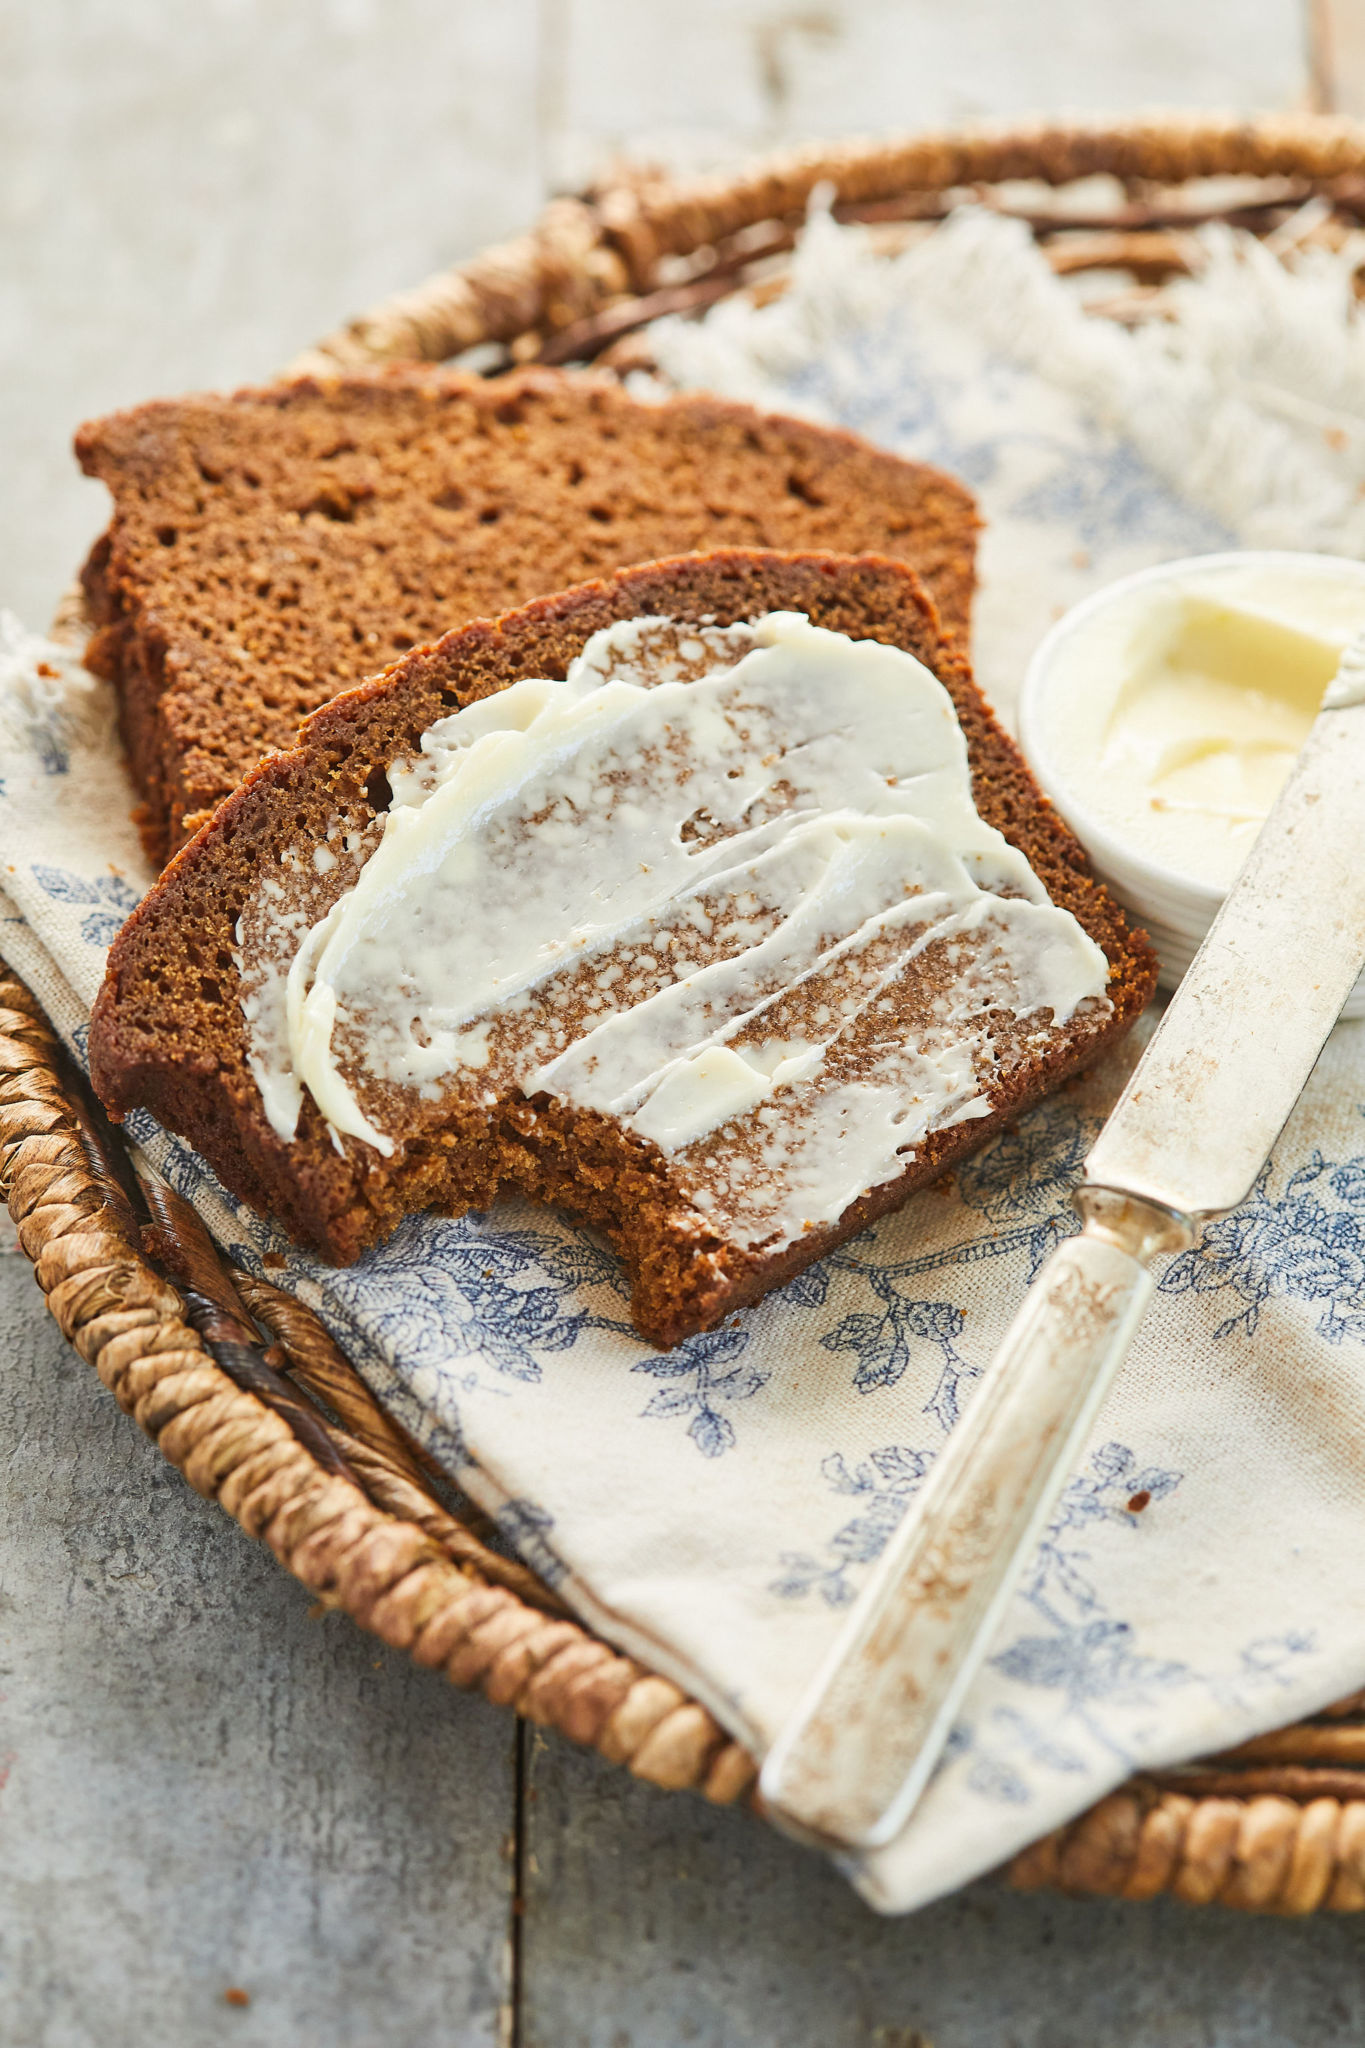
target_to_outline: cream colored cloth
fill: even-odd
[[[630,1331],[617,1261],[598,1243],[546,1213],[511,1204],[463,1221],[408,1219],[387,1245],[342,1274],[291,1252],[283,1280],[319,1310],[376,1390],[494,1515],[510,1539],[596,1627],[692,1689],[759,1750],[771,1741],[918,1485],[1048,1248],[1073,1226],[1066,1194],[1122,1075],[1114,1066],[1026,1118],[957,1174],[727,1326],[661,1355]],[[1230,1743],[1314,1709],[1365,1680],[1365,1025],[1340,1027],[1253,1200],[1165,1269],[1145,1325],[966,1706],[945,1764],[900,1841],[849,1873],[874,1905],[904,1911],[998,1863],[1133,1772]],[[1124,414],[1152,367],[1072,331],[1081,318],[1027,244],[1000,223],[962,220],[891,265],[847,233],[816,222],[788,297],[760,313],[734,306],[659,338],[668,374],[844,421],[897,450],[946,462],[979,490],[987,518],[979,650],[987,686],[1007,705],[1029,649],[1061,606],[1125,569],[1203,547],[1284,536],[1310,498],[1316,426],[1248,405],[1247,461],[1281,445],[1290,511],[1267,485],[1238,520],[1199,431],[1224,432],[1216,406],[1189,404],[1183,451]],[[78,1050],[109,941],[146,880],[106,693],[68,655],[11,631],[0,659],[0,845],[6,865],[1,947]],[[219,1190],[201,1163],[139,1115],[132,1130],[240,1262],[254,1268],[283,1241]],[[1357,545],[1357,507],[1332,447],[1319,465],[1315,544]],[[1177,357],[1208,311],[1198,303],[1166,375],[1221,392],[1232,371]],[[1254,263],[1228,244],[1211,261]],[[1281,297],[1281,279],[1239,282]]]

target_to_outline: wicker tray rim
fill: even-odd
[[[96,1116],[29,990],[0,970],[0,1179],[25,1252],[64,1335],[194,1487],[218,1502],[312,1592],[415,1660],[669,1789],[695,1789],[722,1803],[753,1796],[754,1763],[701,1705],[576,1622],[531,1572],[490,1548],[476,1512],[450,1499],[431,1466],[388,1418],[315,1318],[276,1289],[217,1265],[194,1287],[172,1277],[113,1185]],[[1003,121],[889,141],[807,146],[724,175],[673,181],[652,172],[627,172],[583,195],[553,200],[530,230],[361,314],[290,366],[320,376],[385,362],[439,362],[490,342],[553,361],[579,336],[624,331],[660,294],[661,265],[715,251],[717,298],[744,280],[744,237],[767,222],[789,235],[818,185],[849,209],[1028,179],[1058,186],[1102,172],[1139,188],[1225,177],[1289,180],[1348,196],[1365,178],[1365,125],[1331,116],[1159,112],[1134,118]],[[1360,1696],[1328,1714],[1179,1771],[1141,1776],[1013,1859],[1012,1883],[1142,1899],[1158,1894],[1283,1913],[1365,1909],[1365,1728]]]

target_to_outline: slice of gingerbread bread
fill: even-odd
[[[516,1189],[603,1228],[625,1259],[641,1333],[670,1344],[770,1289],[973,1150],[1124,1032],[1152,994],[1156,967],[996,723],[913,573],[886,559],[723,551],[639,567],[455,631],[312,715],[293,749],[262,764],[173,863],[116,940],[90,1030],[91,1076],[114,1115],[142,1105],[196,1146],[226,1184],[328,1260],[349,1263],[414,1209],[458,1213]]]
[[[463,623],[634,562],[722,545],[880,552],[911,563],[926,580],[947,624],[966,632],[978,517],[968,491],[942,472],[890,456],[851,435],[698,395],[644,404],[602,375],[531,370],[488,381],[436,369],[396,370],[147,404],[82,427],[75,444],[82,466],[111,489],[114,520],[87,563],[84,585],[98,629],[87,660],[118,686],[124,744],[140,791],[148,849],[158,861],[177,848],[261,757],[290,743],[303,716],[403,652]]]

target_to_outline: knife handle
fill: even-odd
[[[891,1540],[822,1669],[764,1763],[759,1792],[774,1821],[802,1839],[849,1849],[874,1849],[898,1833],[929,1778],[960,1706],[1153,1291],[1154,1281],[1142,1264],[1089,1221],[1084,1232],[1053,1249],[916,1500]]]

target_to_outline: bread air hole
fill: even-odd
[[[304,515],[318,515],[334,523],[353,523],[356,515],[356,503],[354,497],[343,487],[336,484],[329,484],[322,489],[301,509]]]
[[[370,772],[364,784],[366,800],[373,812],[377,815],[386,813],[392,801],[392,789],[383,767],[377,767]]]

